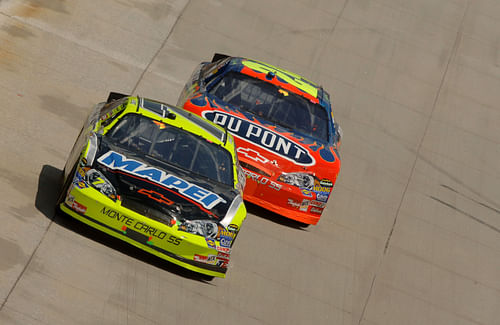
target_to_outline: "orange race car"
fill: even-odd
[[[342,133],[339,125],[335,122],[328,93],[321,87],[293,73],[258,61],[237,57],[215,54],[212,62],[203,62],[197,67],[180,95],[178,105],[192,112],[202,116],[225,128],[235,136],[238,156],[247,178],[243,199],[279,214],[306,224],[317,224],[323,212],[340,170],[340,157],[338,152]]]

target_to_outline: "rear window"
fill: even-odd
[[[328,141],[328,115],[325,109],[318,104],[313,103],[307,99],[291,92],[280,88],[270,83],[239,73],[233,72],[229,72],[210,89],[209,93],[236,107],[248,111],[265,119],[288,129],[297,131],[308,136],[324,141]]]

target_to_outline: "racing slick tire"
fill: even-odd
[[[59,184],[59,190],[56,203],[55,206],[55,211],[58,213],[63,213],[60,209],[60,205],[65,199],[65,195],[70,185],[71,185],[73,176],[76,171],[77,162],[72,168],[66,180],[64,180],[65,171],[63,170],[60,177]]]

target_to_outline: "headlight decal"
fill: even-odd
[[[212,239],[216,239],[218,234],[218,226],[215,222],[208,220],[184,220],[179,226],[178,230],[184,231],[193,234],[201,236],[207,238]]]
[[[299,172],[295,172],[291,173],[282,173],[277,180],[287,184],[295,186],[299,188],[309,190],[313,190],[315,179],[313,175],[307,173]]]
[[[90,186],[99,191],[110,199],[115,200],[117,199],[117,195],[116,191],[114,187],[111,183],[102,173],[95,169],[89,169],[85,174],[85,182]]]

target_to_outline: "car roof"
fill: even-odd
[[[148,113],[143,115],[174,126],[179,127],[189,132],[200,136],[208,140],[223,146],[231,151],[228,145],[228,141],[230,144],[234,143],[231,136],[222,128],[209,121],[204,119],[181,108],[158,101],[140,97],[130,97],[127,104],[127,111],[139,113]],[[170,118],[169,113],[175,114],[175,118]]]
[[[261,61],[239,57],[231,57],[227,69],[239,72],[274,84],[303,96],[314,102],[318,103],[323,106],[329,106],[329,97],[322,87],[311,81],[297,74]],[[276,77],[271,80],[264,77],[271,71]]]

